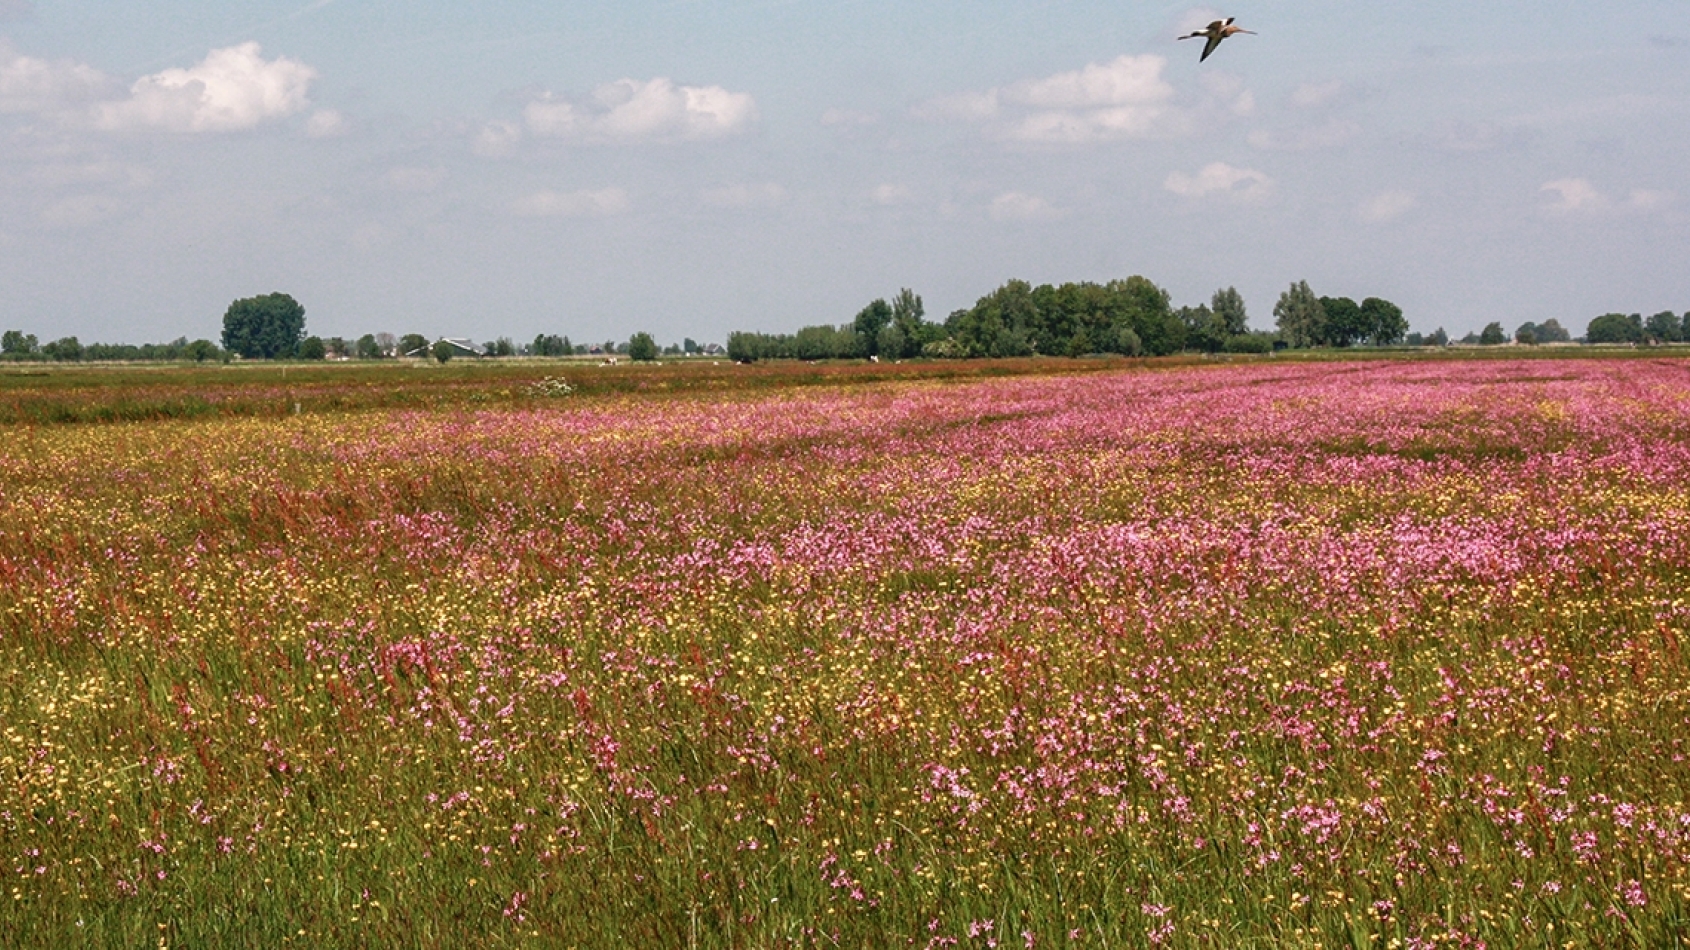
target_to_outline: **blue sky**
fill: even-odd
[[[369,0],[158,0],[145,4],[0,0],[0,324],[49,338],[139,342],[216,335],[231,299],[281,290],[305,304],[309,331],[326,336],[385,331],[528,339],[541,332],[605,341],[646,329],[664,342],[847,321],[865,302],[910,286],[938,319],[1014,276],[1037,283],[1147,275],[1183,305],[1236,285],[1257,328],[1269,328],[1279,292],[1305,278],[1318,293],[1393,299],[1419,331],[1558,319],[1576,331],[1603,311],[1690,310],[1690,0],[1380,4],[1333,0],[1242,0],[1229,4],[1061,2],[840,2],[380,3]],[[1231,39],[1199,65],[1200,42],[1173,38],[1220,13],[1260,33]]]

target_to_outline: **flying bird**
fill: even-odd
[[[1257,35],[1253,32],[1234,25],[1234,18],[1229,18],[1212,22],[1206,28],[1178,38],[1181,40],[1202,37],[1207,37],[1207,42],[1200,58],[1200,62],[1205,61],[1224,39],[1238,33]]]

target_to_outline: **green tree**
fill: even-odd
[[[294,298],[281,292],[234,301],[225,313],[222,340],[224,348],[245,358],[275,359],[292,357],[304,336],[305,310]]]
[[[936,326],[925,321],[925,311],[921,297],[908,288],[902,288],[892,301],[892,320],[890,329],[896,330],[897,334],[892,339],[898,346],[898,351],[890,354],[892,358],[905,358],[918,355],[925,344],[938,338],[939,334]]]
[[[487,355],[494,357],[509,357],[516,355],[516,348],[512,340],[507,337],[499,337],[487,347]]]
[[[991,357],[995,358],[1030,355],[1034,349],[1031,331],[1037,319],[1037,308],[1033,300],[1033,288],[1025,280],[1011,280],[978,301],[972,309],[955,311],[945,324],[960,356],[967,358]]]
[[[33,354],[38,348],[38,339],[32,334],[26,334],[18,330],[7,330],[0,337],[0,353],[15,355],[24,355]]]
[[[374,334],[365,334],[358,339],[355,344],[355,356],[360,359],[376,359],[382,357],[382,351],[377,342]]]
[[[1241,295],[1234,287],[1230,286],[1222,290],[1217,290],[1211,299],[1210,308],[1217,322],[1219,330],[1224,339],[1248,333],[1248,321],[1245,303]]]
[[[1538,329],[1536,324],[1528,321],[1515,330],[1514,338],[1515,342],[1522,345],[1534,346],[1540,342],[1537,335]]]
[[[1644,338],[1644,331],[1640,314],[1627,315],[1616,313],[1609,313],[1596,318],[1588,326],[1586,338],[1591,343],[1641,343]]]
[[[218,357],[219,353],[217,346],[207,339],[196,339],[182,348],[183,358],[192,360],[197,363],[202,363]]]
[[[1649,317],[1644,326],[1647,338],[1656,342],[1677,342],[1683,339],[1681,332],[1681,326],[1678,316],[1670,311],[1663,311]]]
[[[862,309],[853,320],[852,328],[861,341],[860,348],[866,356],[877,356],[880,332],[892,323],[895,314],[892,307],[885,299],[876,299]]]
[[[1325,313],[1318,297],[1313,293],[1306,281],[1300,281],[1293,284],[1281,296],[1273,309],[1277,328],[1288,345],[1294,348],[1303,348],[1321,345],[1326,338]]]
[[[435,342],[429,350],[434,359],[443,364],[449,362],[455,354],[455,347],[444,338]]]
[[[1447,332],[1440,326],[1430,335],[1426,339],[1426,344],[1429,346],[1443,347],[1449,345],[1449,338]]]
[[[1272,352],[1274,341],[1271,334],[1263,333],[1247,333],[1229,337],[1225,342],[1223,350],[1228,353],[1251,354],[1267,354]]]
[[[1200,305],[1196,307],[1182,307],[1175,313],[1186,328],[1186,345],[1191,348],[1205,352],[1219,352],[1223,347],[1228,335],[1225,329],[1225,320],[1208,306]]]
[[[1358,304],[1350,297],[1320,297],[1320,303],[1325,316],[1325,339],[1321,342],[1338,347],[1348,347],[1367,338],[1370,328],[1365,315]]]
[[[1555,318],[1550,318],[1534,328],[1534,335],[1539,343],[1566,343],[1571,341],[1570,333]]]
[[[1361,322],[1366,328],[1366,335],[1369,342],[1378,346],[1392,345],[1401,341],[1408,331],[1408,324],[1400,308],[1392,302],[1376,297],[1368,297],[1360,303]]]
[[[298,358],[304,360],[322,360],[326,358],[327,352],[327,347],[324,340],[315,336],[310,336],[299,343],[296,352]]]
[[[529,348],[530,355],[546,357],[555,357],[571,355],[572,349],[568,342],[567,338],[554,335],[538,334]]]
[[[1484,327],[1478,338],[1478,344],[1487,346],[1504,344],[1507,339],[1501,324],[1497,322],[1491,322]]]
[[[1107,348],[1107,352],[1113,352],[1133,357],[1143,356],[1145,352],[1142,341],[1135,331],[1128,327],[1123,326],[1111,328],[1109,332],[1114,338],[1113,345]]]
[[[1120,329],[1131,329],[1139,339],[1144,353],[1155,357],[1180,352],[1185,346],[1186,329],[1172,309],[1168,293],[1147,278],[1136,275],[1121,281],[1111,281],[1106,287],[1110,298],[1108,304],[1113,315],[1118,336]]]
[[[627,352],[631,360],[642,362],[648,362],[655,361],[658,357],[658,347],[653,338],[648,332],[641,331],[633,334],[628,342]]]
[[[697,354],[701,352],[700,346],[692,338],[688,337],[683,339],[682,347],[683,353],[689,355]]]
[[[1081,327],[1069,338],[1066,349],[1066,355],[1072,358],[1080,358],[1096,351],[1085,328]]]
[[[41,351],[47,358],[58,361],[74,362],[82,360],[84,353],[84,347],[74,335],[47,343],[41,347]]]
[[[410,333],[402,336],[399,340],[397,346],[399,354],[403,356],[415,356],[425,358],[429,357],[429,341],[422,334]]]

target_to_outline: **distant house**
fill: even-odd
[[[436,343],[404,353],[405,357],[431,357],[433,346],[440,342],[444,342],[453,347],[453,356],[468,356],[481,357],[486,355],[486,351],[468,338],[459,338],[441,337]]]

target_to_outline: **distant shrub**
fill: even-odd
[[[1241,354],[1266,354],[1272,352],[1273,346],[1272,337],[1266,334],[1242,334],[1229,337],[1223,342],[1223,352]]]

